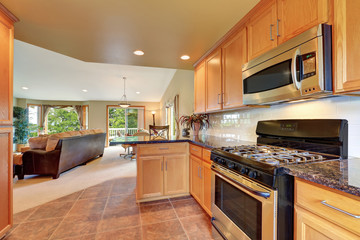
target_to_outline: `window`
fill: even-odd
[[[167,107],[166,108],[166,118],[165,125],[169,125],[170,132],[169,133],[170,136],[175,134],[176,129],[175,128],[175,113],[174,106],[169,106]]]
[[[78,115],[74,109],[73,107],[57,108],[55,108],[51,107],[48,114],[47,113],[45,124],[46,124],[45,131],[46,133],[51,134],[72,131],[80,130],[80,124],[78,119]]]
[[[127,108],[115,107],[108,107],[108,126],[109,140],[119,136],[132,135],[140,129],[144,128],[144,107],[131,107]]]
[[[41,105],[29,104],[28,105],[28,113],[29,127],[30,137],[34,137],[38,136],[41,130],[40,128],[41,128]]]

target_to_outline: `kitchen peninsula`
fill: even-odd
[[[212,217],[211,204],[211,168],[210,151],[214,148],[254,144],[253,143],[225,137],[218,137],[207,135],[186,137],[172,137],[167,140],[152,140],[148,137],[127,137],[117,138],[110,142],[110,145],[127,144],[135,145],[137,156],[137,201],[142,202],[189,195],[189,193],[194,197],[208,214]],[[349,239],[356,239],[360,234],[358,227],[360,203],[360,182],[356,173],[360,166],[360,159],[344,159],[313,163],[288,165],[281,168],[282,173],[294,177],[294,217],[295,229],[294,233],[299,238],[307,234],[329,234],[334,237],[345,236]],[[341,211],[328,206],[341,206]]]

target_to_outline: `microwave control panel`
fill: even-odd
[[[303,64],[302,69],[302,79],[308,78],[312,76],[316,75],[316,52],[310,52],[312,53],[303,54],[302,57],[301,55]]]

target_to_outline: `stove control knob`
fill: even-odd
[[[249,170],[248,168],[242,167],[240,171],[242,174],[247,174]]]
[[[219,157],[215,157],[213,160],[214,162],[218,162],[218,161],[220,158]]]
[[[227,162],[227,167],[231,169],[234,169],[235,168],[235,164],[231,162],[229,162],[228,164]]]
[[[250,171],[249,173],[249,177],[252,178],[256,178],[257,176],[258,175],[256,171]]]
[[[223,164],[227,163],[224,161],[226,160],[221,159],[220,160],[219,158],[218,163]]]

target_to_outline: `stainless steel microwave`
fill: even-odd
[[[318,98],[330,95],[332,94],[332,54],[331,25],[321,24],[313,28],[284,43],[262,55],[250,61],[244,65],[242,69],[243,87],[243,102],[248,105],[255,104],[271,104],[296,100]]]

